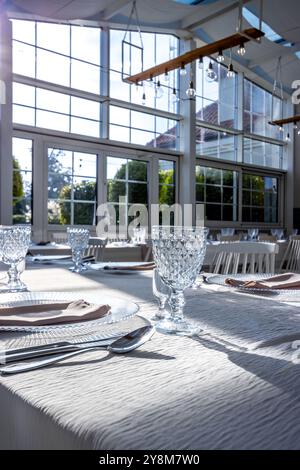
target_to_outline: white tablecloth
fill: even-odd
[[[0,378],[0,448],[35,449],[78,449],[82,448],[105,449],[294,449],[300,448],[300,367],[291,361],[292,352],[290,343],[256,350],[251,349],[257,342],[300,332],[299,306],[284,304],[271,299],[257,298],[223,289],[201,288],[197,291],[189,291],[186,312],[205,329],[206,334],[197,338],[173,337],[157,334],[141,348],[127,355],[109,355],[105,352],[91,352],[46,369]],[[121,275],[94,272],[80,276],[73,274],[62,268],[44,268],[36,267],[24,272],[24,279],[32,290],[46,290],[96,292],[134,300],[140,304],[140,314],[150,318],[156,309],[151,296],[151,273]]]

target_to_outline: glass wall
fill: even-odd
[[[114,208],[116,216],[116,223],[119,224],[125,225],[130,222],[133,217],[128,215],[129,206],[133,204],[142,204],[148,207],[148,163],[145,161],[113,157],[107,156],[107,202]]]
[[[278,223],[278,178],[266,176],[262,176],[249,173],[243,173],[242,182],[243,216],[243,222],[266,223]]]
[[[161,84],[160,93],[155,93],[155,86],[156,80],[144,82],[144,87],[140,86],[132,86],[126,83],[122,79],[122,41],[125,40],[127,44],[123,45],[124,59],[123,68],[124,78],[129,75],[132,75],[141,71],[141,53],[140,49],[143,45],[143,69],[145,70],[153,66],[172,59],[178,55],[179,45],[178,39],[173,35],[141,32],[141,39],[137,32],[133,32],[122,30],[110,30],[110,96],[117,99],[128,102],[138,104],[142,104],[143,98],[143,93],[145,93],[145,105],[154,109],[172,112],[177,112],[177,106],[173,99],[173,91],[174,87],[178,92],[178,71],[173,71],[160,80]],[[129,44],[133,44],[131,48]]]
[[[13,223],[19,224],[20,223],[32,223],[32,169],[33,165],[32,156],[32,140],[20,138],[13,138],[12,154],[13,156]]]
[[[209,221],[223,221],[238,222],[238,173],[234,171],[217,168],[206,167],[200,165],[196,165],[196,202],[205,204],[205,218]]]
[[[97,174],[97,155],[66,150],[59,148],[48,148],[48,224],[71,225],[94,225],[96,221],[96,210],[97,206],[96,196]]]
[[[250,133],[273,138],[278,140],[282,139],[282,133],[279,131],[277,126],[273,126],[268,123],[271,121],[281,119],[282,115],[282,101],[278,98],[262,88],[245,78],[244,83],[244,107],[243,111],[244,127],[244,131]]]

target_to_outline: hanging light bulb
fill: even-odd
[[[231,61],[230,64],[228,66],[227,77],[230,78],[234,78],[235,74],[233,67],[233,65]]]
[[[217,75],[213,68],[213,65],[211,61],[210,62],[206,71],[206,77],[207,81],[212,82],[216,80],[217,79]]]
[[[181,76],[185,76],[187,73],[186,69],[184,64],[182,62],[181,66],[180,73]]]
[[[300,135],[300,129],[298,129],[298,135]]]
[[[179,99],[177,95],[176,89],[174,87],[172,92],[171,99],[171,100],[174,105],[179,101]]]
[[[163,89],[161,85],[160,80],[158,80],[156,86],[156,92],[155,94],[157,99],[158,99],[162,98],[163,94]]]
[[[284,130],[283,126],[279,126],[279,131],[281,132],[285,131]]]
[[[237,52],[240,56],[244,56],[246,54],[246,50],[244,44],[244,42],[241,42],[239,48]]]
[[[293,126],[294,130],[298,131],[296,130],[298,130],[298,126],[296,122],[295,122]]]
[[[217,61],[220,63],[224,62],[225,60],[223,53],[223,52],[221,49],[218,54]]]
[[[164,78],[165,82],[168,82],[169,81],[169,77],[168,70],[166,69],[164,74]]]
[[[186,95],[190,98],[194,98],[196,95],[196,90],[195,90],[193,81],[192,79],[189,83],[189,87],[186,91]]]
[[[201,70],[203,70],[203,58],[201,55],[199,58],[198,64],[198,68]]]
[[[143,91],[142,98],[142,105],[144,106],[146,103],[146,96],[145,91]]]
[[[286,141],[289,142],[291,141],[290,135],[288,132],[285,138]]]

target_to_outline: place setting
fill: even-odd
[[[24,372],[44,367],[67,358],[85,351],[105,348],[112,353],[125,353],[137,348],[149,340],[155,330],[149,321],[138,314],[139,308],[137,303],[117,297],[81,291],[75,292],[29,292],[26,285],[21,279],[21,273],[17,266],[24,261],[30,242],[31,229],[26,226],[9,226],[0,228],[0,248],[1,260],[10,266],[7,273],[8,281],[1,295],[0,314],[0,337],[1,341],[0,360],[0,375],[6,375]],[[69,229],[74,265],[70,269],[77,274],[83,267],[81,254],[84,249],[88,231],[79,229]]]

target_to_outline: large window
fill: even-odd
[[[119,30],[110,30],[110,97],[133,103],[142,104],[143,98],[143,93],[145,93],[145,105],[154,108],[171,112],[177,112],[177,107],[173,99],[173,87],[177,90],[178,86],[177,81],[177,75],[178,71],[172,71],[166,77],[161,79],[161,96],[155,92],[154,86],[155,80],[151,83],[149,81],[144,84],[144,88],[141,86],[136,87],[125,83],[122,79],[122,41],[125,35],[125,31]],[[179,41],[175,36],[166,34],[148,33],[142,32],[142,38],[144,51],[143,55],[144,61],[144,70],[145,70],[157,64],[170,60],[178,55],[178,51]],[[128,43],[133,44],[138,47],[124,46],[124,52],[125,58],[123,71],[127,76],[141,71],[141,55],[139,47],[141,47],[140,37],[138,33],[129,31],[125,38]]]
[[[135,111],[114,106],[110,106],[110,139],[151,147],[162,148],[175,150],[177,146],[178,136],[177,137],[178,127],[177,121],[149,114]]]
[[[199,164],[196,167],[196,202],[205,204],[205,217],[208,222],[232,222],[266,224],[275,224],[279,222],[279,177],[268,175],[257,174],[253,171],[249,171],[242,169],[234,170],[203,166]],[[238,201],[241,200],[241,211],[238,210]],[[239,187],[239,181],[242,181]]]
[[[235,136],[225,131],[219,131],[202,127],[196,126],[196,151],[197,155],[231,161],[236,161],[237,157],[236,140]]]
[[[205,57],[203,60],[203,68],[197,67],[197,72],[196,81],[197,85],[196,90],[197,94],[196,101],[196,118],[200,120],[204,121],[230,129],[237,128],[237,109],[236,76],[229,78],[227,76],[227,68],[212,60],[212,78],[208,78],[207,71],[209,67],[210,59]]]
[[[97,168],[97,155],[93,154],[72,151],[59,148],[48,148],[48,224],[74,225],[94,225],[96,220]]]
[[[271,137],[278,140],[282,139],[282,135],[278,129],[278,127],[270,125],[269,122],[278,119],[282,118],[282,101],[278,98],[262,88],[246,79],[244,81],[244,112],[243,116],[244,122],[244,131],[250,133],[256,134],[267,137]]]
[[[227,170],[196,165],[196,202],[205,204],[205,216],[208,221],[225,221],[236,222],[238,219],[238,173],[235,171]]]
[[[252,139],[244,138],[244,162],[255,165],[281,169],[282,168],[283,150],[282,146],[258,140]]]
[[[13,147],[12,151],[13,155],[13,222],[17,224],[24,223],[32,223],[32,140],[20,138],[13,138]]]
[[[100,93],[100,28],[94,28],[60,24],[18,20],[13,20],[13,72],[22,75],[65,86],[98,94]]]
[[[243,222],[266,223],[278,223],[278,178],[244,173],[242,178],[243,184],[242,190],[243,204]]]
[[[84,99],[78,97],[18,83],[14,83],[13,90],[13,122],[38,127],[96,137],[100,137],[100,103],[95,101]]]
[[[146,161],[126,159],[127,158],[107,157],[107,202],[114,208],[116,216],[116,225],[130,223],[134,216],[129,216],[128,213],[129,206],[133,204],[141,204],[148,207],[148,165]],[[122,220],[122,213],[124,218]]]

